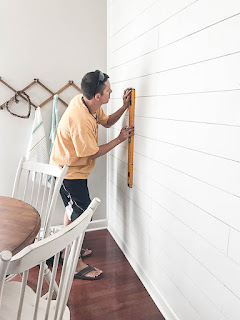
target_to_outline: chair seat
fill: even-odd
[[[1,312],[0,317],[1,320],[13,320],[17,319],[17,313],[19,297],[19,293],[21,288],[21,283],[16,281],[12,281],[5,283],[2,300]],[[36,296],[35,292],[28,286],[26,286],[25,296],[23,306],[22,316],[21,319],[28,320],[33,320],[34,304]],[[41,298],[39,303],[38,320],[44,320],[47,302],[47,300]],[[52,300],[49,313],[49,319],[53,319],[56,307],[56,300]],[[70,320],[70,312],[68,307],[66,305],[65,311],[63,315],[63,320]]]

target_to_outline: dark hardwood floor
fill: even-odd
[[[107,230],[100,230],[86,233],[83,248],[90,248],[94,251],[92,256],[84,259],[85,262],[104,270],[104,275],[101,280],[94,281],[74,280],[68,303],[71,313],[71,320],[165,320],[159,311],[135,273],[116,243]]]

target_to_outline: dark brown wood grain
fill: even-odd
[[[21,250],[29,244],[33,242],[37,234],[40,229],[41,220],[37,210],[30,205],[20,200],[14,199],[13,198],[0,196],[0,252],[4,250],[8,250],[15,254]]]
[[[164,320],[164,318],[156,306],[134,271],[123,254],[110,234],[107,230],[101,230],[99,231],[87,232],[84,241],[84,248],[90,248],[94,251],[92,256],[84,259],[85,263],[101,268],[105,274],[100,280],[94,281],[87,281],[74,279],[68,302],[68,306],[70,310],[71,320]],[[28,284],[35,292],[37,283],[37,275],[39,271],[39,266],[30,270]],[[46,293],[49,288],[45,280],[42,294]],[[62,266],[60,263],[58,271],[58,280]],[[20,276],[14,279],[20,281]]]
[[[164,318],[156,306],[134,271],[110,234],[107,230],[103,230],[86,233],[85,239],[83,247],[93,249],[93,256],[84,259],[84,262],[100,268],[105,273],[102,279],[95,281],[74,280],[68,304],[71,314],[71,320],[160,320],[164,320]]]

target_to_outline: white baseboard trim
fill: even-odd
[[[108,220],[106,219],[100,219],[102,220],[97,220],[91,221],[87,228],[86,232],[99,230],[106,229],[108,226]]]
[[[86,232],[99,230],[106,229],[107,229],[108,225],[108,220],[106,219],[99,219],[101,220],[97,220],[91,221],[87,228]],[[51,227],[52,233],[56,233],[55,232],[62,229],[63,227],[63,225],[56,225]]]
[[[162,295],[151,280],[150,280],[148,276],[133,256],[129,250],[127,246],[118,236],[114,229],[110,226],[108,226],[108,230],[126,257],[128,261],[136,273],[142,283],[148,292],[154,302],[166,320],[180,320],[169,305]]]

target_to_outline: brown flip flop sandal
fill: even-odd
[[[92,255],[92,252],[88,254],[84,255],[84,253],[88,250],[92,250],[90,249],[84,249],[82,248],[80,253],[80,257],[78,258],[83,258],[88,257]]]
[[[90,249],[81,249],[81,250],[80,254],[79,259],[81,258],[85,258],[91,256],[92,254],[92,252],[86,255],[82,255],[84,254],[86,250],[92,250]],[[59,259],[59,263],[62,264],[63,264],[64,258],[61,257],[62,253],[61,252]],[[48,263],[47,264],[49,265],[53,265],[53,260],[51,261],[50,262],[51,258],[50,258]]]
[[[91,280],[91,281],[100,279],[102,277],[103,273],[102,273],[95,277],[90,277],[84,276],[90,272],[95,270],[95,268],[89,265],[87,267],[81,270],[74,275],[74,278],[77,279],[87,280]]]

